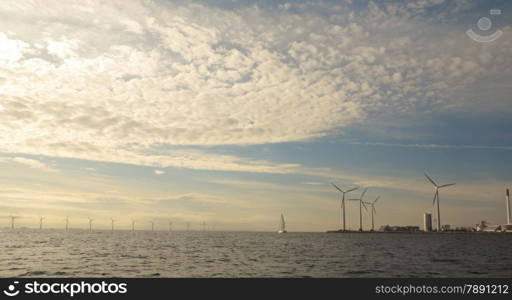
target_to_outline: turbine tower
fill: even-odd
[[[38,229],[42,230],[43,228],[43,223],[44,217],[42,216],[40,216],[40,221],[39,219],[40,223],[39,221],[40,228]]]
[[[333,183],[331,183],[336,189],[342,193],[342,200],[341,204],[342,214],[342,227],[344,232],[346,229],[346,225],[345,208],[345,194],[346,194],[352,191],[357,190],[357,188],[354,188],[344,191],[337,186]]]
[[[169,232],[172,232],[172,221],[169,221]]]
[[[11,215],[10,217],[11,219],[11,230],[14,230],[15,226],[14,228],[14,220],[20,217],[14,216]]]
[[[374,214],[376,215],[375,203],[380,199],[380,196],[379,196],[372,202],[363,202],[366,204],[371,206],[372,226],[371,232],[372,231],[374,231]]]
[[[92,223],[93,219],[89,218],[88,217],[89,223],[89,231],[92,232]]]
[[[115,221],[112,217],[111,219],[111,231],[114,232],[114,223]]]
[[[69,219],[67,215],[66,218],[67,219],[64,219],[66,223],[65,224],[65,229],[67,233],[68,229]]]
[[[360,224],[359,231],[363,231],[362,220],[362,208],[364,207],[367,212],[367,209],[365,203],[363,202],[363,198],[365,194],[367,191],[367,189],[365,189],[362,193],[360,197],[361,198],[355,199],[350,199],[348,200],[355,201],[359,201],[359,205],[360,219]]]
[[[437,231],[440,232],[441,230],[441,220],[440,213],[439,194],[439,189],[441,188],[451,186],[456,184],[454,183],[447,184],[441,185],[437,185],[431,177],[430,178],[426,172],[424,174],[427,179],[431,182],[435,189],[434,188],[435,193],[434,194],[433,205],[435,205],[437,199]]]
[[[150,221],[151,225],[151,231],[154,231],[154,221]]]
[[[136,231],[135,230],[135,220],[132,219],[132,232]]]

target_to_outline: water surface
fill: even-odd
[[[155,232],[103,231],[21,230],[17,231],[3,230],[0,234],[0,277],[512,277],[512,235],[489,234],[485,235],[463,234],[432,235],[414,234],[359,234],[293,233],[281,234],[262,232]]]

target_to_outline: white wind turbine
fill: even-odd
[[[13,215],[10,216],[11,220],[11,230],[14,230],[14,220],[21,217],[17,216],[11,216]]]
[[[435,188],[434,198],[433,201],[433,205],[435,205],[436,204],[436,200],[437,198],[437,230],[438,232],[441,231],[441,220],[440,213],[439,194],[439,189],[441,188],[451,186],[456,184],[454,183],[447,184],[441,185],[437,185],[432,178],[428,176],[426,172],[424,174],[427,179],[432,183]]]
[[[371,206],[372,220],[372,227],[371,231],[374,231],[374,214],[376,215],[375,203],[380,199],[380,196],[379,196],[372,202],[363,202],[366,204]]]
[[[88,217],[89,223],[89,231],[92,232],[92,225],[93,219],[89,218]]]
[[[345,194],[346,194],[352,191],[357,190],[357,188],[354,188],[344,191],[337,186],[333,183],[331,183],[336,189],[342,193],[342,200],[341,204],[342,212],[342,227],[344,232],[346,229],[346,224],[345,207]]]
[[[111,231],[114,232],[114,225],[115,221],[112,217],[111,219]]]
[[[360,197],[361,198],[354,199],[350,199],[348,200],[355,201],[359,201],[360,220],[360,224],[359,231],[363,231],[362,226],[362,208],[364,207],[367,212],[367,209],[365,203],[363,202],[363,198],[365,194],[367,191],[367,189],[365,189],[362,193]]]
[[[42,216],[40,216],[40,221],[39,219],[40,223],[40,228],[38,229],[42,230],[43,228],[43,223],[44,217]]]
[[[136,231],[135,230],[135,221],[136,220],[132,219],[132,232]]]
[[[68,231],[69,219],[67,215],[65,220],[64,218],[65,223],[65,227],[66,233]]]

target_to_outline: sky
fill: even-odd
[[[149,229],[153,220],[157,230],[166,230],[171,220],[175,230],[183,230],[189,221],[192,230],[201,230],[203,221],[209,230],[277,231],[281,212],[285,217],[289,231],[323,231],[341,228],[340,194],[331,186],[331,182],[345,189],[359,187],[348,198],[357,198],[366,187],[365,202],[377,198],[375,225],[422,225],[424,212],[433,212],[433,187],[423,175],[426,171],[438,184],[457,183],[440,191],[441,223],[456,226],[472,226],[482,220],[495,224],[506,224],[505,189],[512,186],[512,143],[512,1],[427,0],[407,1],[126,1],[17,1],[0,2],[0,227],[10,226],[10,216],[17,216],[16,226],[39,227],[39,216],[45,216],[45,227],[63,228],[66,215],[72,228],[86,228],[91,217],[95,228],[109,228],[113,217],[119,230],[131,228],[132,218],[140,229]],[[359,228],[359,203],[346,202],[347,226],[353,230]],[[466,34],[469,29],[483,37],[501,31],[499,38],[490,42],[478,42]],[[364,229],[370,229],[371,215],[363,211]],[[479,24],[483,16],[493,26],[485,31]],[[502,14],[490,14],[491,9],[500,9]]]

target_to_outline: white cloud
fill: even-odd
[[[0,162],[12,162],[20,164],[33,168],[48,172],[55,172],[58,170],[57,169],[50,167],[44,163],[38,160],[25,158],[21,157],[0,157]]]
[[[5,46],[0,49],[0,100],[4,108],[0,122],[0,151],[142,164],[158,167],[175,166],[212,169],[286,173],[299,167],[211,154],[203,152],[155,151],[155,145],[240,145],[303,141],[341,132],[346,128],[386,111],[401,112],[502,107],[511,86],[503,85],[483,104],[462,94],[478,90],[484,98],[487,93],[477,85],[482,79],[511,77],[511,39],[501,39],[493,45],[479,45],[470,40],[457,28],[437,22],[429,22],[429,17],[423,15],[425,8],[439,6],[441,1],[420,0],[408,5],[379,5],[372,3],[362,11],[348,11],[345,3],[338,6],[311,3],[285,4],[278,13],[254,5],[227,10],[201,4],[180,4],[138,1],[113,3],[46,1],[43,6],[27,1],[0,3],[0,13],[11,17],[0,20],[0,43]],[[329,18],[308,9],[315,6],[331,9],[336,14]],[[512,33],[511,27],[503,27],[505,34]]]
[[[154,172],[156,175],[160,175],[165,174],[165,171],[159,170],[154,170]]]

